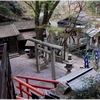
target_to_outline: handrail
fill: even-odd
[[[45,94],[35,88],[28,84],[22,81],[15,77],[14,76],[14,80],[18,82],[19,84],[19,86],[15,86],[19,88],[17,89],[20,89],[21,97],[23,97],[22,93],[24,90],[24,94],[25,92],[25,90],[21,88],[23,87],[21,86],[24,86],[29,89],[33,91],[42,96],[45,96]],[[26,92],[26,94],[29,96],[30,96],[26,90],[27,94]]]
[[[50,80],[39,78],[32,77],[26,76],[17,75],[17,78],[21,78],[33,80],[41,81],[45,82],[49,82],[58,84],[59,82],[55,80]]]
[[[15,88],[19,89],[21,97],[23,97],[23,93],[27,94],[27,96],[28,100],[30,96],[32,96],[30,92],[28,91],[31,90],[42,96],[44,96],[46,95],[37,89],[38,88],[49,90],[55,88],[59,82],[54,80],[50,80],[39,78],[37,78],[25,76],[18,75],[17,77],[14,77],[14,80],[18,82],[20,84],[15,86],[17,87]],[[42,86],[31,84],[29,84],[29,80],[33,80],[43,82],[51,83],[55,86],[54,87],[46,86]],[[27,81],[25,82],[23,81],[18,78],[24,79]],[[25,89],[22,88],[24,85]]]
[[[50,80],[39,78],[32,77],[26,76],[17,75],[17,78],[22,78],[28,80],[32,80],[45,82],[54,84],[55,89],[56,87],[59,82],[54,80]]]

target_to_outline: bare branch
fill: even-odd
[[[35,18],[35,22],[36,26],[39,26],[39,16],[40,12],[39,1],[35,1],[35,13],[36,11]]]
[[[48,20],[49,20],[54,10],[60,1],[55,1],[55,3],[51,9],[48,15]]]
[[[48,22],[48,6],[49,8],[48,2],[45,2],[44,9],[44,15],[42,24],[47,24]]]
[[[31,8],[32,8],[36,15],[37,13],[34,7],[32,6],[33,2],[29,3],[31,2],[25,1],[24,2]]]
[[[74,28],[75,30],[76,23],[81,11],[82,11],[84,6],[85,6],[85,4],[83,5],[84,2],[77,2],[78,4],[78,6],[77,6],[79,9],[77,17],[76,16],[74,24],[72,28],[68,33],[71,33],[67,35],[69,36],[66,38],[65,39],[63,42],[63,45],[65,43],[68,37],[72,35]],[[70,9],[70,6],[69,7]]]

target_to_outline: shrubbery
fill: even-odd
[[[80,89],[75,89],[72,93],[73,97],[71,98],[78,99],[100,99],[100,75],[99,72],[96,76],[92,76],[87,78],[87,77],[82,78],[83,83],[84,83],[83,87]]]

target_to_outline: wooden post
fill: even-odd
[[[40,69],[39,62],[39,54],[38,45],[39,44],[35,43],[35,52],[36,56],[35,54],[36,58],[36,63],[37,73],[40,73]]]
[[[44,52],[44,57],[45,57],[44,61],[47,65],[48,63],[47,58],[47,54],[48,53]],[[44,38],[44,42],[47,42],[47,40],[48,39]],[[47,50],[47,46],[44,46],[44,49]]]
[[[51,67],[52,79],[55,80],[56,79],[55,74],[55,49],[51,48]]]

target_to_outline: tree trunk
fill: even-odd
[[[44,39],[43,32],[44,34],[45,29],[43,28],[36,28],[36,39],[41,40],[43,41]]]
[[[46,3],[42,2],[44,3],[44,7],[43,10],[44,14],[42,22],[40,23],[39,15],[41,11],[40,10],[41,6],[40,8],[39,1],[36,1],[35,10],[36,11],[35,16],[35,22],[36,28],[35,26],[36,32],[36,39],[42,40],[42,42],[44,37],[43,34],[44,32],[48,23],[50,18],[51,18],[51,14],[52,15],[54,10],[58,4],[59,2],[60,1],[56,1],[54,5],[53,5],[51,9],[50,9],[49,4],[49,1],[45,2]],[[48,11],[50,10],[50,12]],[[49,13],[48,14],[48,12],[49,12]]]
[[[63,45],[64,49],[64,61],[66,57],[65,58],[66,54],[66,49],[68,48],[68,44],[66,43],[68,38],[67,38]]]
[[[80,38],[78,38],[77,41],[77,45],[78,49],[80,49],[79,46],[79,42]]]

